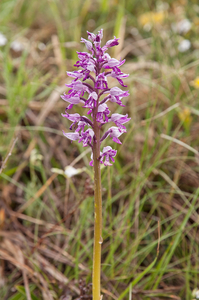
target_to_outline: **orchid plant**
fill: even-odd
[[[95,203],[94,238],[93,261],[92,291],[93,295],[93,300],[101,300],[100,287],[101,259],[101,245],[103,241],[102,236],[102,203],[101,180],[101,176],[100,163],[110,167],[114,161],[117,151],[110,146],[105,147],[100,151],[102,141],[109,137],[116,143],[121,144],[119,138],[126,130],[124,124],[130,120],[127,114],[123,115],[116,113],[111,114],[107,103],[110,101],[116,103],[120,106],[124,106],[121,99],[129,95],[129,91],[124,91],[117,87],[108,88],[108,77],[115,78],[121,86],[126,87],[122,80],[129,76],[120,70],[120,66],[124,64],[125,60],[119,60],[110,57],[106,51],[110,48],[119,44],[117,38],[110,40],[102,47],[101,42],[103,35],[102,28],[96,35],[87,31],[89,41],[81,37],[81,42],[85,43],[86,48],[90,52],[77,52],[79,59],[74,66],[82,69],[77,71],[67,72],[68,76],[74,78],[72,82],[66,85],[69,89],[68,93],[61,96],[63,100],[70,103],[62,116],[66,118],[72,122],[70,129],[74,132],[67,133],[63,132],[66,137],[72,141],[82,142],[83,147],[89,146],[92,150],[90,165],[94,167],[94,193]],[[74,107],[72,106],[82,103],[84,108],[88,110],[86,115],[81,115],[77,113],[72,114],[68,112]],[[104,125],[112,122],[116,126],[111,126],[107,131],[101,134]]]

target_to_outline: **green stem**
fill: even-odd
[[[99,158],[100,154],[100,130],[98,125],[97,122],[94,122],[94,130],[96,139],[93,146],[93,152],[94,174],[94,192],[95,202],[94,207],[95,205],[94,224],[94,238],[93,261],[93,273],[92,278],[93,288],[92,286],[93,292],[93,300],[100,300],[100,288],[101,266],[101,245],[103,240],[102,239],[102,205],[101,182],[101,174]]]

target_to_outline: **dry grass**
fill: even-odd
[[[102,169],[104,227],[103,231],[102,278],[102,291],[105,299],[191,299],[193,289],[199,287],[198,276],[199,255],[198,215],[199,203],[198,199],[199,189],[198,123],[199,107],[198,101],[199,89],[192,84],[198,74],[199,48],[197,40],[199,7],[192,1],[170,1],[165,20],[152,25],[151,31],[145,31],[138,22],[139,16],[148,11],[157,11],[158,1],[145,1],[137,6],[137,0],[122,2],[118,6],[118,1],[72,1],[32,1],[30,5],[24,1],[3,1],[0,5],[1,30],[6,36],[9,42],[0,48],[0,155],[1,159],[0,182],[0,299],[8,300],[65,299],[91,299],[89,287],[91,280],[93,229],[93,180],[92,169],[89,165],[90,153],[80,145],[63,138],[62,131],[70,126],[59,114],[66,108],[59,95],[65,91],[65,83],[70,81],[64,71],[73,69],[77,50],[83,49],[83,45],[78,42],[87,30],[92,31],[103,26],[105,34],[104,40],[111,38],[114,34],[120,37],[122,45],[111,54],[115,57],[127,58],[123,70],[131,75],[126,81],[131,95],[127,101],[125,109],[116,112],[129,113],[132,119],[122,145],[118,147],[118,154],[114,167]],[[78,168],[83,168],[81,173],[69,179],[52,172],[52,167],[62,170],[69,165]],[[193,27],[186,33],[175,33],[172,29],[172,24],[186,18],[190,19]],[[191,49],[183,53],[178,52],[178,44],[185,38],[191,40]],[[14,40],[18,41],[23,49],[18,52],[10,47]]]

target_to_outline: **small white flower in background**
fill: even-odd
[[[199,291],[196,287],[192,292],[193,299],[199,299]]]
[[[166,2],[160,2],[162,1],[159,2],[158,0],[157,5],[157,11],[167,11],[169,8],[169,4]]]
[[[144,31],[148,32],[151,31],[152,27],[152,24],[148,23],[143,26]]]
[[[78,168],[80,169],[75,169],[75,168],[71,166],[67,166],[65,169],[65,172],[64,172],[67,177],[69,178],[82,172],[84,170],[82,169]]]
[[[190,49],[191,45],[191,42],[189,40],[185,39],[181,41],[178,46],[178,50],[181,52],[185,52]]]
[[[183,20],[178,23],[179,27],[179,33],[184,34],[188,32],[191,28],[192,26],[191,22],[187,19],[185,19]]]
[[[139,33],[138,29],[135,27],[133,27],[130,31],[133,36],[137,36]]]
[[[35,165],[39,162],[37,161],[41,161],[43,160],[43,156],[39,153],[37,149],[33,149],[30,154],[30,163],[33,165]]]
[[[187,19],[184,19],[178,22],[179,23],[172,24],[172,27],[173,31],[179,34],[185,34],[190,30],[192,26],[191,22]]]
[[[83,167],[84,168],[80,168],[76,169],[73,167],[69,165],[69,166],[66,167],[64,171],[62,169],[54,168],[51,169],[52,172],[55,173],[65,176],[66,178],[70,178],[74,176],[75,175],[79,174],[85,171],[87,169]]]
[[[7,39],[5,35],[0,32],[0,46],[2,46],[6,45],[7,41]]]
[[[23,50],[24,48],[23,44],[20,42],[16,40],[14,40],[11,44],[11,49],[15,51],[15,52],[19,52]]]
[[[44,51],[46,49],[46,45],[44,43],[40,42],[38,45],[38,49],[42,51]]]
[[[199,5],[195,4],[193,6],[193,10],[197,13],[199,13]]]

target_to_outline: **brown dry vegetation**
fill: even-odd
[[[71,81],[65,74],[65,70],[72,70],[77,57],[76,51],[84,48],[79,42],[81,36],[86,37],[86,30],[93,31],[104,26],[104,42],[115,34],[120,37],[121,45],[110,54],[114,57],[127,59],[122,71],[131,74],[126,81],[130,92],[124,110],[117,109],[118,113],[128,113],[132,118],[128,125],[128,132],[123,138],[123,144],[117,148],[118,154],[114,167],[102,169],[104,227],[103,231],[102,278],[102,293],[106,299],[191,299],[193,289],[199,287],[199,246],[198,224],[199,220],[199,170],[198,139],[199,120],[198,89],[191,84],[198,74],[199,48],[197,37],[199,32],[197,4],[192,1],[168,1],[167,16],[163,23],[153,24],[150,31],[145,31],[137,18],[147,11],[157,11],[157,1],[145,1],[138,7],[137,1],[127,1],[119,5],[117,1],[80,2],[44,1],[45,5],[35,0],[27,7],[26,1],[17,1],[18,6],[9,0],[1,3],[2,26],[1,30],[8,37],[8,44],[0,48],[0,155],[1,159],[0,182],[0,299],[16,300],[91,299],[89,285],[91,280],[93,231],[93,180],[92,169],[89,165],[90,152],[77,143],[72,143],[61,135],[70,126],[60,115],[67,105],[59,97],[66,90],[65,83]],[[191,19],[192,27],[185,35],[172,32],[171,24],[185,18]],[[69,165],[78,168],[84,168],[80,174],[69,179],[52,172],[52,167],[62,170]],[[191,49],[184,53],[178,52],[178,45],[183,38],[191,40]],[[17,51],[10,46],[13,39],[21,43],[23,50]],[[6,13],[6,3],[14,8]]]

